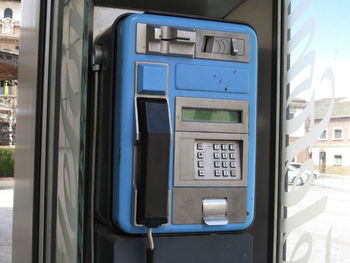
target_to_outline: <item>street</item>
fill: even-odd
[[[306,233],[310,233],[312,237],[311,258],[306,262],[319,263],[326,262],[325,258],[326,254],[326,237],[329,230],[332,229],[331,240],[331,253],[330,262],[335,263],[350,263],[350,257],[349,249],[350,245],[350,176],[328,175],[321,175],[313,184],[305,197],[296,205],[288,210],[288,215],[291,216],[300,211],[301,211],[322,198],[328,196],[326,211],[317,217],[302,225],[295,229],[288,238],[287,243],[287,260],[291,261],[290,257],[293,252],[296,243],[301,236]],[[298,250],[295,255],[293,261],[304,255],[309,248],[304,243]]]
[[[0,184],[0,263],[11,263],[12,243],[12,235],[13,201],[13,189],[3,189]]]

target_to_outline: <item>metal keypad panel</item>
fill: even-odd
[[[225,141],[203,140],[194,140],[194,180],[241,180],[240,156],[240,152],[239,141]]]

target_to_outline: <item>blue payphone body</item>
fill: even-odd
[[[246,229],[252,222],[254,215],[257,73],[257,36],[249,26],[231,23],[146,14],[132,14],[120,19],[96,41],[104,53],[101,74],[100,125],[97,142],[99,161],[97,167],[96,209],[99,217],[127,233],[139,234],[146,233],[148,227],[154,228],[155,233],[230,231]]]

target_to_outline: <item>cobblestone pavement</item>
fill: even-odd
[[[13,189],[0,189],[0,263],[11,263],[12,243],[12,229],[13,207]]]

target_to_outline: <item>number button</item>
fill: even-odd
[[[230,167],[232,168],[236,168],[236,162],[232,161],[231,163],[230,161]]]
[[[220,153],[216,152],[213,154],[214,158],[215,159],[220,159]]]
[[[204,155],[203,152],[198,152],[197,155],[198,159],[203,159]]]
[[[230,176],[229,175],[229,171],[228,170],[224,170],[223,172],[223,176],[226,177]]]
[[[222,159],[227,159],[228,158],[228,154],[226,153],[222,153]]]
[[[204,162],[202,161],[198,161],[198,166],[199,168],[203,168],[204,166]]]
[[[220,162],[219,161],[215,161],[214,163],[214,167],[217,168],[221,167],[220,166]]]
[[[230,151],[234,151],[235,149],[235,144],[229,144],[229,149]]]
[[[221,147],[222,150],[227,150],[228,149],[228,145],[226,144],[222,144]]]
[[[228,166],[228,162],[224,161],[223,160],[222,165],[223,168],[227,168]]]
[[[235,159],[236,158],[236,154],[234,153],[230,153],[230,159]]]
[[[204,170],[198,170],[198,176],[202,177],[203,175],[204,177]]]
[[[197,150],[203,150],[203,144],[201,143],[197,143]]]
[[[213,144],[213,149],[215,150],[219,150],[220,148],[219,144]]]
[[[219,177],[220,175],[220,171],[219,170],[215,170],[214,173],[215,177]]]
[[[231,170],[230,172],[230,176],[233,177],[237,177],[236,171],[235,170]]]

